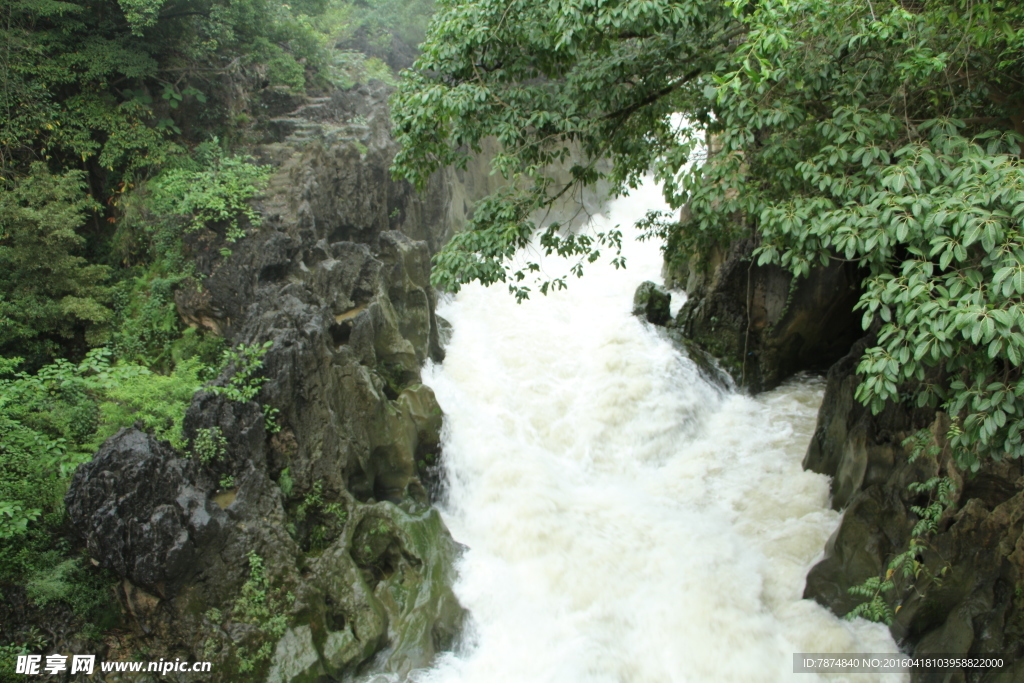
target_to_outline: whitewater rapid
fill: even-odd
[[[820,379],[802,379],[756,398],[719,392],[700,378],[695,367],[652,328],[630,315],[633,291],[644,280],[660,281],[661,258],[656,243],[626,243],[626,270],[591,264],[582,280],[571,279],[569,289],[517,304],[504,287],[468,286],[438,310],[454,327],[444,363],[425,367],[424,382],[433,388],[445,413],[444,448],[447,489],[441,512],[454,537],[466,546],[455,591],[471,616],[462,646],[412,678],[422,683],[624,683],[801,681],[902,681],[901,674],[822,675],[793,673],[793,652],[897,652],[884,626],[839,620],[814,602],[801,599],[806,574],[840,519],[828,506],[828,479],[800,468],[824,389]],[[610,204],[597,229],[621,223],[624,231],[649,209],[663,208],[658,189],[650,184]],[[547,258],[544,271],[557,276],[567,265]]]

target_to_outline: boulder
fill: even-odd
[[[175,586],[193,575],[198,553],[215,546],[222,535],[227,518],[221,509],[209,501],[210,482],[201,477],[194,462],[181,458],[170,446],[135,428],[121,430],[105,442],[93,459],[77,469],[65,499],[71,525],[84,539],[90,555],[103,567],[113,570],[133,583],[163,595],[173,594]]]
[[[632,313],[637,316],[655,325],[664,326],[671,318],[670,308],[671,300],[671,295],[663,288],[650,281],[646,281],[639,285],[634,295]]]

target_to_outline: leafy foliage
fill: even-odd
[[[62,175],[52,175],[42,163],[33,163],[28,174],[5,187],[0,180],[0,352],[11,352],[16,346],[35,360],[44,358],[56,347],[55,340],[67,339],[83,332],[88,326],[105,323],[113,315],[108,307],[109,289],[105,284],[109,268],[89,263],[80,255],[85,239],[77,233],[93,203],[83,192],[84,183],[82,171],[70,171]]]
[[[632,0],[534,3],[452,2],[444,5],[434,21],[422,56],[394,99],[395,130],[405,149],[396,157],[394,172],[422,185],[433,170],[449,164],[460,166],[491,135],[502,145],[492,167],[510,181],[504,190],[480,202],[468,230],[436,257],[435,283],[453,290],[468,281],[507,282],[520,299],[531,291],[523,283],[537,265],[512,268],[508,259],[539,230],[544,250],[579,257],[578,269],[609,242],[608,236],[583,240],[555,224],[537,224],[534,217],[563,194],[604,179],[623,192],[650,170],[662,182],[670,204],[690,208],[685,224],[648,217],[642,228],[667,238],[668,258],[679,262],[751,231],[759,237],[758,262],[780,264],[798,276],[836,260],[856,262],[866,273],[861,301],[865,328],[878,329],[878,344],[864,355],[858,398],[876,412],[892,401],[910,401],[944,410],[954,418],[949,436],[961,467],[977,470],[983,458],[1019,457],[1024,450],[1024,380],[1019,369],[1024,348],[1024,245],[1021,241],[1024,183],[1019,157],[1024,129],[1024,102],[1019,75],[1024,69],[1024,7],[1007,1],[928,0],[918,3],[799,0],[675,2],[668,0]],[[569,183],[560,182],[551,164],[576,158]],[[607,172],[596,162],[606,157],[614,164]]]
[[[267,577],[263,560],[255,551],[250,551],[248,555],[250,570],[250,577],[242,586],[240,595],[234,603],[231,614],[235,621],[255,627],[255,632],[249,641],[238,646],[237,653],[240,673],[249,673],[257,670],[270,659],[273,647],[287,629],[287,616],[285,612],[294,601],[294,597],[290,593],[283,595],[273,590]]]
[[[198,146],[194,159],[187,159],[183,163],[167,167],[149,182],[151,211],[167,220],[177,218],[184,219],[184,229],[192,233],[211,225],[221,224],[226,227],[227,241],[233,242],[244,236],[243,221],[254,227],[260,225],[261,217],[249,202],[265,188],[273,167],[256,165],[250,157],[225,155],[215,140]]]
[[[250,345],[240,344],[234,348],[225,350],[222,357],[222,366],[231,372],[226,386],[212,386],[208,389],[214,393],[222,395],[239,402],[247,402],[256,398],[266,378],[258,375],[258,371],[262,368],[263,358],[273,345],[272,341]]]
[[[273,341],[268,340],[262,344],[240,344],[235,348],[224,350],[221,360],[221,367],[230,373],[225,386],[211,385],[207,389],[212,393],[223,395],[232,400],[244,403],[255,400],[267,378],[257,374],[263,365],[263,358],[273,345]],[[268,434],[276,434],[282,429],[277,420],[281,411],[267,404],[260,404],[264,417],[264,425]]]
[[[404,147],[395,159],[394,172],[422,186],[434,169],[451,164],[463,167],[485,138],[494,136],[502,147],[492,166],[509,181],[506,189],[479,204],[467,231],[456,237],[436,258],[434,282],[451,290],[468,281],[507,282],[521,300],[532,290],[522,282],[540,269],[534,262],[513,270],[506,261],[541,228],[544,252],[579,257],[577,272],[603,247],[618,253],[617,232],[583,238],[564,231],[559,223],[536,224],[532,216],[566,194],[607,178],[620,190],[637,184],[650,165],[671,150],[678,159],[680,127],[672,122],[670,114],[688,107],[700,93],[697,78],[731,54],[730,42],[739,34],[739,24],[720,2],[678,3],[671,0],[567,3],[503,2],[448,2],[436,15],[414,71],[406,73],[393,103],[396,137]],[[560,184],[552,172],[552,164],[566,164],[571,157],[579,160],[569,168],[570,182]],[[615,163],[611,171],[604,171],[598,161],[609,158]]]
[[[857,371],[864,377],[856,396],[877,413],[890,401],[911,400],[943,410],[955,418],[949,436],[960,466],[977,471],[983,457],[1018,457],[1023,453],[1020,370],[1024,322],[1016,275],[1022,256],[1021,219],[1024,214],[1024,174],[1019,161],[1021,136],[1012,128],[1017,102],[1000,93],[1020,91],[1012,70],[1024,60],[1022,11],[997,12],[1002,4],[929,3],[921,13],[898,6],[855,9],[844,4],[808,2],[794,4],[762,4],[750,15],[746,45],[751,61],[715,78],[709,87],[721,122],[720,151],[694,180],[692,206],[701,229],[714,229],[713,206],[757,217],[762,242],[759,262],[777,262],[802,276],[815,264],[841,258],[857,263],[867,274],[860,303],[866,329],[878,324],[878,346],[868,349]],[[736,188],[732,200],[715,186]]]
[[[345,32],[348,36],[358,33],[365,33],[369,38],[371,44],[379,50],[372,56],[383,57],[393,48],[393,36],[408,46],[414,46],[424,41],[429,22],[434,10],[433,0],[376,0],[371,2],[352,3]]]
[[[47,0],[0,0],[0,167],[0,353],[20,355],[35,367],[57,356],[80,356],[88,347],[108,341],[112,321],[110,281],[138,275],[115,272],[110,266],[157,265],[158,277],[185,273],[181,245],[182,230],[206,227],[224,229],[232,242],[259,219],[247,202],[261,189],[268,172],[245,156],[222,152],[215,134],[229,130],[239,140],[237,130],[255,88],[279,85],[301,90],[326,66],[325,37],[300,7],[323,12],[324,3],[298,3],[295,8],[265,0],[82,0],[70,3]],[[155,344],[141,340],[151,353]],[[110,258],[111,246],[121,261]]]
[[[198,430],[192,442],[192,448],[191,453],[200,460],[204,465],[213,462],[222,458],[225,452],[226,446],[226,441],[219,427],[212,427]]]
[[[93,349],[79,365],[61,359],[40,369],[37,373],[20,372],[0,380],[0,582],[12,581],[36,570],[40,557],[31,553],[33,546],[49,549],[64,520],[63,496],[75,467],[91,457],[101,441],[121,428],[140,422],[157,436],[182,445],[181,424],[187,404],[200,385],[198,360],[185,361],[169,375],[157,375],[144,366],[128,363],[112,363],[109,350]],[[0,359],[0,375],[11,374],[21,359]]]
[[[293,522],[288,525],[289,532],[295,537],[308,552],[319,553],[325,550],[342,532],[344,526],[348,519],[348,510],[345,503],[341,500],[326,502],[322,482],[318,480],[314,482],[295,507],[292,516]],[[290,493],[293,484],[286,468],[279,477],[279,484],[287,497]]]
[[[383,62],[355,53],[332,59],[332,46],[354,20],[388,32],[391,20],[408,27],[426,18],[392,1],[298,0],[288,3],[261,0],[0,0],[0,591],[10,584],[25,586],[38,607],[69,604],[77,615],[79,597],[91,595],[95,571],[63,544],[63,497],[71,471],[115,430],[140,421],[146,429],[182,448],[181,423],[185,406],[223,350],[221,341],[184,327],[174,307],[175,288],[199,286],[192,251],[216,241],[234,242],[260,221],[250,201],[263,190],[269,171],[238,149],[258,139],[252,128],[262,115],[260,91],[318,94],[334,80],[392,76]],[[253,375],[262,352],[250,357],[238,350],[235,377],[224,391],[239,401],[255,398],[262,380]],[[199,456],[213,457],[222,444],[213,434]],[[23,650],[21,642],[0,648],[2,661]],[[274,409],[264,406],[268,430],[277,429]]]
[[[0,90],[0,103],[9,114],[0,129],[0,160],[15,161],[38,149],[67,165],[72,159],[89,162],[114,173],[156,166],[181,149],[167,137],[189,126],[182,114],[200,111],[210,123],[231,121],[240,103],[230,100],[231,85],[261,71],[270,84],[301,89],[326,61],[323,40],[298,2],[294,11],[287,5],[261,0],[180,0],[172,4],[159,0],[83,0],[76,2],[53,2],[49,0],[2,0],[0,10],[4,16],[5,62],[10,75]]]

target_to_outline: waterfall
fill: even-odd
[[[828,507],[828,479],[800,468],[824,388],[820,378],[804,378],[757,397],[723,393],[702,380],[693,365],[653,328],[630,315],[632,295],[639,282],[659,279],[661,257],[656,243],[626,242],[627,269],[595,264],[566,290],[517,304],[503,287],[468,286],[439,310],[454,328],[444,363],[426,367],[424,379],[435,391],[445,413],[444,446],[447,487],[442,513],[455,538],[466,545],[456,592],[472,615],[462,647],[412,678],[425,683],[623,683],[795,681],[902,681],[903,674],[794,675],[793,652],[897,652],[885,626],[840,620],[816,603],[801,599],[805,574],[817,559],[840,517]],[[648,208],[663,208],[658,188],[649,185],[611,203],[598,228],[621,224],[625,235]],[[566,264],[550,257],[542,262],[548,276],[568,271]]]

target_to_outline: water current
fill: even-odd
[[[592,683],[902,681],[898,674],[793,674],[793,652],[896,652],[885,627],[861,621],[848,623],[801,596],[806,575],[840,519],[828,506],[828,479],[800,468],[824,389],[821,379],[807,377],[755,398],[717,390],[700,378],[694,365],[653,329],[630,314],[633,291],[642,280],[660,280],[661,256],[655,243],[626,243],[627,269],[595,264],[566,290],[517,304],[504,287],[467,287],[438,311],[454,325],[445,363],[426,367],[424,381],[434,389],[445,412],[444,447],[448,491],[441,511],[455,538],[467,546],[455,592],[472,614],[463,646],[414,678],[425,683]],[[648,209],[663,207],[657,187],[649,185],[610,203],[599,224],[629,226]],[[543,267],[552,276],[567,270],[567,264],[548,258]]]

